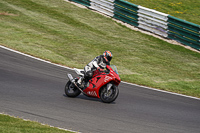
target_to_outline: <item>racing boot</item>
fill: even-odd
[[[84,86],[83,81],[85,79],[82,77],[80,77],[77,82],[78,87],[82,88],[83,90]]]

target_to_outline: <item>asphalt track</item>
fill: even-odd
[[[103,103],[98,99],[91,98],[81,95],[76,98],[70,98],[64,95],[64,87],[67,81],[66,74],[69,73],[74,73],[72,70],[36,60],[26,56],[22,55],[0,48],[0,113],[5,113],[11,115],[18,116],[25,119],[29,119],[54,126],[86,133],[200,133],[200,100],[156,91],[123,83],[119,85],[120,92],[119,96],[114,103],[108,104]]]

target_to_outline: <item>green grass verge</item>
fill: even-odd
[[[192,96],[200,97],[200,54],[189,50],[179,46],[170,44],[162,40],[153,37],[130,29],[114,21],[110,18],[107,18],[88,9],[83,9],[62,0],[19,0],[15,1],[11,0],[0,0],[0,30],[0,44],[50,61],[71,67],[82,68],[95,57],[101,54],[106,50],[111,50],[114,56],[112,62],[114,64],[118,67],[119,73],[122,80],[142,85],[156,88]]]
[[[26,121],[22,119],[18,118],[16,118],[6,115],[0,114],[0,132],[3,133],[74,133],[74,132],[62,130],[54,127],[50,127],[49,125],[43,125],[37,122]]]
[[[169,14],[178,18],[194,23],[200,25],[200,0],[175,0],[177,1],[171,0],[125,0],[138,5],[140,5],[151,9],[155,9],[156,10],[164,13]]]

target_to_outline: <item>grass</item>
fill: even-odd
[[[130,29],[114,21],[110,18],[107,18],[88,9],[83,9],[62,0],[19,0],[15,1],[11,0],[1,0],[0,3],[0,44],[46,60],[71,67],[83,68],[88,63],[95,57],[101,54],[106,50],[111,50],[114,56],[112,61],[117,67],[122,80],[142,85],[156,88],[192,96],[200,97],[200,54],[189,50],[179,46],[170,44],[162,40],[153,37]]]
[[[3,133],[72,133],[74,132],[62,130],[57,128],[51,127],[47,125],[43,125],[37,122],[26,121],[22,119],[18,118],[16,118],[6,115],[0,114],[0,132]]]
[[[169,14],[178,18],[194,23],[200,25],[200,1],[198,0],[175,0],[177,1],[171,0],[125,0],[137,5],[141,5],[141,6],[156,10],[164,13]]]

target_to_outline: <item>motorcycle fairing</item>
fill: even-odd
[[[99,72],[95,72],[94,77],[90,80],[89,81],[89,85],[86,89],[82,90],[89,96],[100,98],[99,93],[99,89],[106,84],[111,81],[114,80],[113,76],[110,74],[103,73],[99,73],[99,75],[95,74]]]

